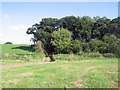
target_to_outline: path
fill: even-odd
[[[53,63],[55,62],[23,62],[25,63],[20,63],[8,64],[0,66],[0,69],[5,70],[10,69],[17,68],[21,67],[34,65],[41,64]]]

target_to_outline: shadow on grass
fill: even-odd
[[[11,49],[19,49],[31,52],[34,52],[34,49],[30,46],[17,46],[19,47],[14,47]]]

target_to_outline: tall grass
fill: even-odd
[[[118,58],[114,57],[104,57],[102,54],[98,53],[83,53],[81,54],[76,54],[78,55],[74,54],[58,54],[54,55],[55,60],[60,61],[64,61],[62,60],[67,61],[74,61],[87,60],[104,60],[102,59],[107,60],[108,59],[109,61],[109,58],[113,59],[111,58],[116,59]]]

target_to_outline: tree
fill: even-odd
[[[82,50],[83,52],[87,52],[87,53],[91,52],[89,42],[86,42],[82,43]]]
[[[55,51],[58,53],[69,53],[70,51],[69,47],[70,49],[69,45],[71,44],[71,37],[72,33],[66,29],[59,29],[58,31],[54,31],[52,34],[53,39],[52,40],[51,42],[54,47],[55,47]]]
[[[4,44],[12,44],[12,42],[7,42]]]
[[[61,22],[61,27],[66,28],[70,31],[72,32],[72,38],[73,40],[78,39],[84,41],[89,41],[91,37],[91,32],[92,26],[91,28],[92,20],[89,16],[83,16],[82,18],[73,16],[67,16],[65,17],[60,20]]]
[[[117,49],[119,52],[119,49],[115,47],[119,47],[120,31],[120,17],[113,19],[112,20],[107,18],[108,17],[94,17],[92,18],[88,16],[79,17],[71,16],[67,16],[60,19],[54,18],[43,18],[41,22],[40,20],[40,23],[36,23],[29,28],[28,27],[27,34],[33,34],[34,36],[34,37],[30,39],[33,41],[35,45],[32,46],[36,46],[39,40],[41,42],[43,46],[42,47],[47,56],[51,57],[51,61],[54,61],[53,56],[54,53],[69,53],[71,52],[76,53],[80,51],[87,52],[99,52],[103,54],[106,53],[115,53],[116,55]]]
[[[107,49],[108,46],[109,45],[101,40],[96,39],[92,39],[89,43],[90,47],[89,45],[91,52],[96,52],[105,53]]]
[[[81,41],[76,39],[77,40],[72,40],[71,43],[70,48],[71,46],[71,51],[74,53],[82,52],[82,42]]]
[[[108,44],[108,49],[107,47],[108,53],[114,53],[115,55],[115,52],[119,49],[117,49],[119,46],[118,47],[119,43],[119,39],[114,35],[106,35],[106,37],[105,35],[103,39],[104,41],[104,42]]]
[[[115,55],[120,58],[120,40],[119,38],[116,42],[115,47],[116,48]]]
[[[41,41],[41,42],[43,46],[43,48],[46,53],[45,54],[50,57],[51,61],[54,61],[53,54],[54,49],[51,43],[51,38],[52,40],[51,33],[59,28],[59,23],[58,25],[59,21],[59,20],[55,18],[43,18],[41,22],[39,23],[41,24],[37,24],[37,23],[33,25],[31,26],[33,27],[28,28],[26,33],[29,34],[33,34],[34,36],[33,41],[38,42],[36,41]]]
[[[112,20],[111,21],[109,25],[108,26],[108,30],[110,34],[114,34],[117,38],[120,38],[120,17],[118,17]]]
[[[108,26],[110,22],[110,19],[109,19],[105,17],[99,18],[101,17],[94,17],[93,20],[92,27],[91,38],[94,39],[102,39],[108,32]]]

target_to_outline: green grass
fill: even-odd
[[[3,64],[2,79],[2,84],[3,88],[65,88],[63,87],[70,88],[117,88],[118,86],[118,82],[117,84],[118,78],[118,60],[116,59],[111,59],[107,60],[90,60],[72,61],[60,61],[52,63],[42,64],[36,64],[19,67],[13,68],[5,69]],[[21,65],[25,64],[23,63],[19,64]],[[8,66],[6,65],[8,68],[9,66],[8,64]]]
[[[33,56],[28,56],[22,57],[18,55],[18,57],[14,54],[31,54],[33,53],[31,47],[30,49],[30,45],[22,44],[3,44],[5,45],[0,45],[0,52],[2,49],[2,54],[4,55],[8,55],[8,58],[7,56],[1,60],[0,61],[3,65],[2,78],[2,84],[3,88],[65,88],[63,87],[70,88],[117,88],[118,86],[118,59],[116,58],[111,58],[99,57],[93,58],[95,57],[90,57],[79,55],[60,54],[54,55],[55,60],[57,60],[53,63],[49,63],[43,64],[36,63],[39,61],[40,62],[43,60],[39,57]]]
[[[56,54],[55,56],[54,54],[54,59],[57,61],[75,61],[88,60],[107,60],[114,59],[112,60],[116,59],[120,59],[115,57],[113,58],[107,58],[102,56],[100,57],[92,57],[79,55],[75,54],[77,55],[73,54],[74,55],[68,54]]]
[[[2,54],[32,54],[32,50],[33,51],[30,47],[30,45],[26,44],[0,44],[0,47],[3,47],[1,48],[0,49],[1,52],[2,50]]]

